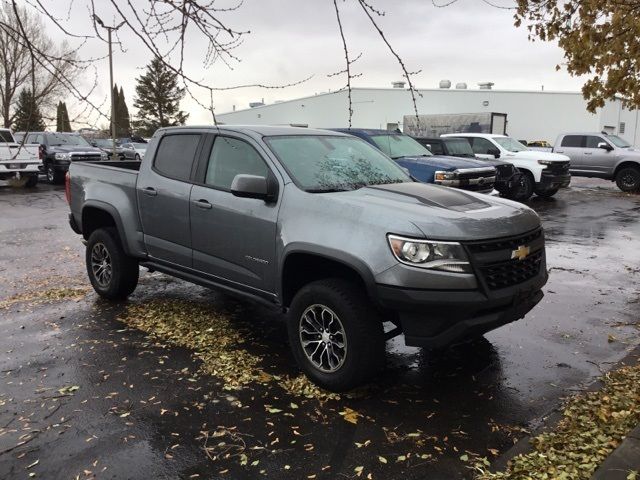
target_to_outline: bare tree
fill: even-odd
[[[243,5],[243,0],[149,0],[142,2],[134,0],[78,0],[70,3],[75,11],[87,10],[86,31],[80,31],[70,25],[70,14],[61,15],[44,0],[21,0],[32,13],[40,13],[49,25],[58,29],[71,42],[75,42],[75,49],[65,53],[76,53],[89,42],[107,42],[100,27],[96,22],[98,18],[109,19],[111,23],[122,27],[115,32],[117,45],[123,50],[130,48],[146,51],[150,58],[158,57],[167,69],[178,76],[187,95],[200,106],[210,112],[215,125],[215,95],[222,91],[253,87],[268,89],[280,89],[306,82],[311,76],[275,85],[268,85],[256,80],[237,85],[223,86],[212,84],[186,69],[185,54],[187,44],[197,45],[202,52],[202,65],[205,71],[217,63],[232,69],[240,60],[236,52],[249,31],[234,28],[228,21]],[[32,65],[31,72],[44,71],[55,76],[71,95],[79,99],[83,109],[74,120],[91,118],[94,126],[99,122],[109,120],[106,98],[101,102],[96,102],[93,95],[98,84],[96,64],[100,57],[78,59],[79,55],[73,58],[70,64],[85,75],[93,69],[94,81],[88,88],[82,89],[59,65],[62,58],[61,52],[53,53],[33,39],[29,27],[26,10],[17,5],[20,0],[0,0],[12,7],[17,20],[17,25],[9,25],[5,19],[0,19],[0,29],[7,31],[11,38],[28,51]],[[415,109],[416,92],[411,77],[418,72],[409,71],[380,28],[376,18],[384,14],[375,8],[366,0],[348,0],[359,5],[373,28],[399,63],[401,69],[408,82]],[[351,80],[357,76],[350,73],[351,64],[356,60],[349,57],[346,39],[340,25],[347,66],[347,89],[351,92]],[[120,39],[124,30],[135,38],[137,45],[123,45]],[[327,0],[327,7],[333,6],[340,23],[340,14],[337,2]],[[349,111],[352,118],[351,94],[349,95]]]
[[[4,127],[10,127],[15,118],[15,108],[19,91],[24,87],[28,88],[33,91],[33,99],[38,108],[45,111],[52,108],[56,99],[61,96],[64,86],[58,74],[60,70],[64,69],[68,78],[73,80],[75,76],[72,62],[74,54],[65,43],[57,47],[44,33],[45,29],[39,14],[30,11],[24,7],[17,7],[17,16],[12,4],[4,0],[0,6],[0,111]],[[52,70],[40,69],[33,70],[31,54],[26,42],[22,39],[18,19],[22,24],[24,36],[29,38],[29,42],[40,50],[46,50],[52,59]]]

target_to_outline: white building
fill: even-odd
[[[518,91],[487,89],[438,88],[434,89],[420,89],[416,101],[419,114],[443,114],[493,112],[507,114],[507,133],[517,139],[534,140],[546,140],[553,144],[558,134],[569,131],[603,131],[618,134],[634,145],[640,144],[640,126],[638,122],[638,110],[630,111],[622,108],[620,101],[610,102],[595,114],[588,113],[581,92],[540,91]],[[348,107],[347,92],[342,90],[317,95],[239,110],[217,115],[218,121],[227,124],[264,124],[293,125],[323,128],[348,126]],[[353,88],[352,93],[354,115],[352,122],[353,127],[368,128],[402,128],[403,117],[414,112],[410,91],[404,88]],[[446,85],[451,83],[442,81]]]

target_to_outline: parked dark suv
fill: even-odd
[[[481,161],[474,159],[464,159],[448,156],[434,155],[411,137],[400,132],[377,129],[338,128],[331,130],[356,136],[366,141],[380,150],[404,168],[417,180],[424,183],[431,183],[483,193],[489,193],[493,191],[496,174],[496,169]]]
[[[497,173],[496,179],[494,187],[504,198],[517,199],[520,188],[520,182],[522,175],[516,167],[511,163],[495,159],[480,159],[475,156],[470,144],[466,139],[458,138],[428,138],[412,137],[417,141],[424,146],[435,155],[443,155],[462,158],[476,159],[496,169]]]
[[[25,143],[35,144],[40,144],[40,153],[43,163],[43,168],[46,174],[48,182],[56,184],[63,182],[65,174],[71,162],[80,161],[98,161],[107,159],[107,154],[100,149],[92,146],[80,134],[55,132],[30,132],[27,136]]]

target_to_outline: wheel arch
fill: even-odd
[[[130,253],[124,227],[118,211],[111,205],[97,201],[89,201],[83,207],[81,215],[81,226],[83,238],[87,240],[96,229],[107,227],[115,227],[118,233],[123,250],[129,255]]]
[[[616,177],[618,173],[621,169],[629,167],[633,167],[640,170],[640,161],[624,159],[623,159],[616,165],[613,176]]]
[[[368,296],[373,300],[375,299],[375,280],[373,274],[364,262],[356,257],[346,252],[324,247],[301,244],[291,246],[284,252],[280,266],[280,282],[278,295],[284,308],[288,308],[297,291],[310,282],[327,278],[343,278],[353,281],[362,287]]]

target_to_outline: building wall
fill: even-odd
[[[417,98],[418,112],[425,114],[494,112],[508,114],[507,133],[517,139],[554,141],[559,133],[570,131],[601,131],[604,125],[613,125],[617,134],[620,121],[625,121],[625,138],[632,143],[640,140],[636,125],[637,111],[622,110],[619,102],[609,102],[602,111],[592,114],[586,111],[586,103],[579,92],[431,89],[419,91],[423,95]],[[218,121],[229,124],[295,124],[321,128],[348,126],[348,104],[346,91],[339,91],[218,115]],[[386,128],[390,124],[397,124],[402,129],[403,116],[414,111],[409,91],[402,89],[373,89],[363,88],[352,90],[354,115],[352,126],[364,128]]]

